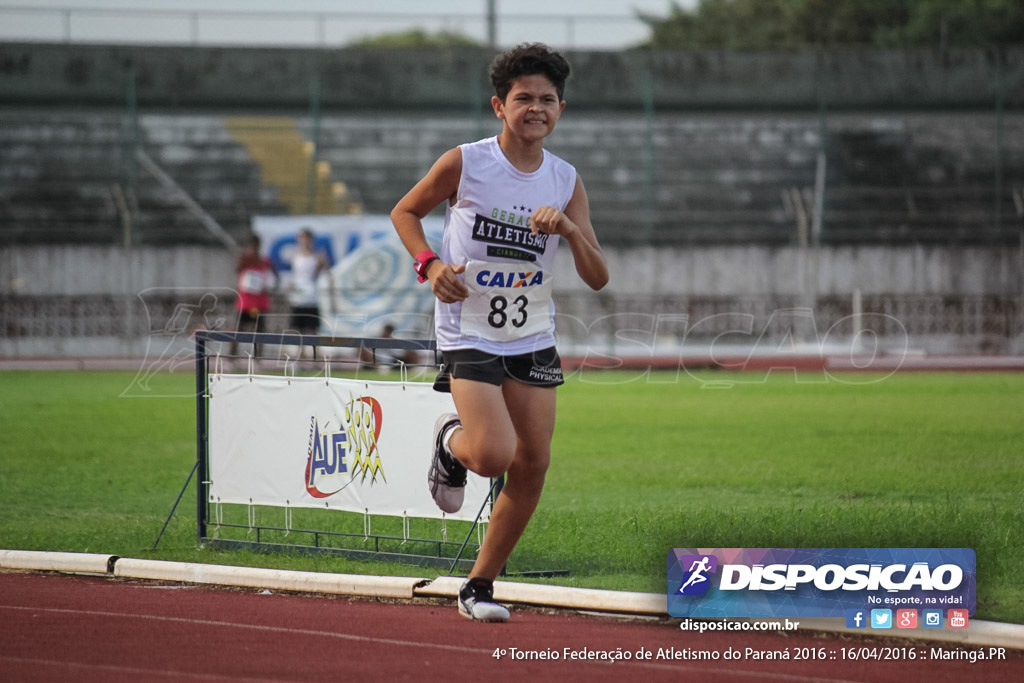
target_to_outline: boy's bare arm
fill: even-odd
[[[541,232],[560,235],[569,243],[577,272],[587,285],[596,290],[603,288],[609,280],[609,271],[590,219],[588,198],[582,180],[577,176],[575,191],[564,212],[549,206],[539,207],[531,217],[531,229],[534,233]]]
[[[461,173],[461,151],[457,148],[448,151],[439,158],[423,178],[398,202],[389,215],[402,241],[412,256],[430,248],[423,231],[422,219],[444,201],[453,199],[457,191]]]
[[[424,232],[421,219],[443,202],[454,200],[458,189],[462,167],[461,149],[455,148],[442,155],[427,173],[395,206],[390,215],[399,237],[410,254],[414,256],[431,249]],[[448,303],[465,299],[469,295],[465,284],[455,276],[464,270],[464,264],[454,266],[437,260],[429,265],[425,274],[430,281],[432,290],[441,301]]]

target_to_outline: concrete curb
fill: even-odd
[[[464,578],[448,576],[429,578],[350,575],[122,558],[112,555],[35,551],[0,550],[0,569],[91,574],[127,578],[331,594],[403,599],[428,598],[456,599]],[[667,618],[665,595],[495,581],[495,598],[502,602],[616,615]],[[895,630],[882,633],[836,625],[841,619],[799,619],[800,629],[863,636],[867,635],[951,643],[974,647],[1002,647],[1024,650],[1024,625],[973,620],[965,630]],[[757,618],[727,621],[765,621]]]
[[[501,602],[546,606],[585,611],[641,616],[667,617],[665,595],[545,585],[496,581],[494,585],[494,598]],[[437,578],[417,590],[417,596],[432,597],[457,598],[459,590],[465,578],[449,576]]]
[[[415,578],[350,575],[256,568],[131,559],[121,558],[114,563],[113,576],[122,578],[153,579],[192,583],[265,588],[265,589],[407,599],[414,599],[414,589],[426,579]]]
[[[111,573],[116,556],[101,554],[7,550],[0,550],[0,568],[96,574],[106,575]]]

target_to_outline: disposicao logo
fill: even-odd
[[[315,415],[311,416],[305,472],[306,493],[316,498],[326,498],[338,493],[352,483],[357,481],[363,483],[369,478],[371,486],[379,478],[386,482],[378,444],[382,426],[382,410],[379,401],[371,397],[351,397],[341,419],[329,419],[321,423]]]
[[[681,567],[689,567],[684,574],[682,583],[677,592],[682,595],[701,595],[706,593],[711,584],[708,575],[716,572],[718,564],[718,558],[713,555],[692,555],[679,557],[678,561]]]
[[[976,597],[975,555],[973,550],[960,548],[944,549],[757,549],[725,548],[721,549],[674,549],[668,553],[668,611],[671,616],[700,617],[772,617],[795,616],[809,617],[866,615],[874,610],[912,609],[957,607],[973,613]]]

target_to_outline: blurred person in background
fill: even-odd
[[[236,269],[238,298],[236,304],[238,315],[237,332],[263,332],[265,325],[264,317],[271,311],[271,293],[277,286],[278,272],[268,257],[261,254],[261,242],[259,237],[253,233],[248,239],[245,247],[237,260]],[[237,350],[237,342],[232,342],[230,355],[235,357]],[[252,355],[258,358],[258,347],[254,343]]]
[[[322,273],[330,276],[330,262],[325,253],[314,249],[315,239],[313,232],[307,227],[299,232],[297,239],[297,248],[291,259],[292,278],[288,291],[288,298],[291,309],[290,330],[303,335],[315,336],[319,334],[321,320],[320,315],[320,296],[319,279]]]
[[[360,360],[363,365],[375,368],[382,372],[403,366],[414,366],[420,362],[419,354],[411,349],[391,349],[386,347],[374,349],[363,347],[360,350]],[[383,339],[394,339],[395,327],[393,323],[385,323],[378,338]]]

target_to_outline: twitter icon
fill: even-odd
[[[892,629],[892,611],[889,609],[873,609],[870,614],[871,618],[871,627],[877,629]]]

